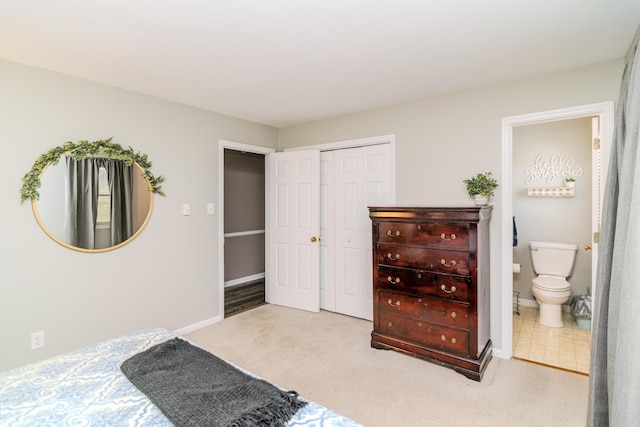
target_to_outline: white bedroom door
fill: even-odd
[[[315,312],[320,312],[319,270],[320,261],[320,152],[316,150],[305,150],[268,154],[268,200],[269,206],[268,251],[267,255],[269,268],[267,273],[268,299],[269,303]]]

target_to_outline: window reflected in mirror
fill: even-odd
[[[109,182],[107,170],[104,166],[100,166],[98,178],[98,192],[97,205],[96,228],[109,228],[111,221],[111,194],[109,188]]]

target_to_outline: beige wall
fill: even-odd
[[[470,204],[462,180],[482,171],[492,171],[501,182],[502,156],[501,122],[504,117],[613,100],[617,100],[624,60],[620,59],[590,66],[479,89],[361,113],[281,129],[279,135],[279,149],[388,134],[396,134],[396,196],[398,204]],[[501,217],[501,198],[498,190],[491,202],[494,206],[491,228],[491,305],[492,341],[499,352],[502,348],[501,224],[503,220],[512,221]]]
[[[262,146],[285,148],[387,134],[396,134],[396,191],[398,203],[433,204],[469,204],[461,181],[479,171],[491,170],[501,180],[501,119],[506,116],[617,99],[623,59],[520,81],[278,130],[272,128],[0,60],[0,151],[5,165],[0,170],[0,235],[3,243],[0,270],[0,333],[5,351],[0,353],[0,371],[137,329],[154,326],[178,329],[219,316],[218,250],[217,215],[206,216],[206,203],[218,200],[217,140],[222,139]],[[20,179],[41,153],[68,140],[101,139],[111,136],[124,147],[129,145],[150,156],[154,172],[166,176],[166,198],[156,197],[152,220],[138,239],[118,250],[97,255],[68,250],[50,240],[37,226],[28,203],[19,204]],[[501,299],[500,266],[501,201],[499,193],[493,198],[494,212],[491,228],[492,272],[492,333],[495,347],[500,349]],[[30,333],[44,329],[46,348],[32,352],[29,348]],[[192,216],[181,216],[182,203],[191,203]]]
[[[218,201],[218,140],[222,139],[274,148],[277,143],[277,129],[269,127],[13,63],[0,60],[0,150],[3,166],[0,170],[0,224],[1,247],[0,268],[0,336],[2,343],[0,371],[138,329],[155,326],[178,329],[219,316],[218,249],[217,215],[206,215],[206,203]],[[112,136],[114,142],[147,154],[153,163],[152,171],[167,178],[163,188],[168,197],[156,196],[154,210],[149,225],[135,241],[117,250],[101,254],[87,254],[66,249],[49,239],[34,220],[29,203],[20,204],[21,179],[41,153],[66,141],[105,139]],[[45,330],[45,348],[30,351],[30,333]],[[191,216],[182,216],[182,203],[191,203]]]

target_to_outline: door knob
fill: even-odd
[[[317,240],[318,239],[314,236],[312,236],[310,240],[312,242],[316,242]]]
[[[584,247],[585,251],[588,251],[592,249],[593,248],[589,245],[585,245]]]

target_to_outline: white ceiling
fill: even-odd
[[[0,58],[49,70],[273,126],[281,127],[405,102],[610,60],[624,56],[640,23],[640,0],[174,0],[0,0]]]

